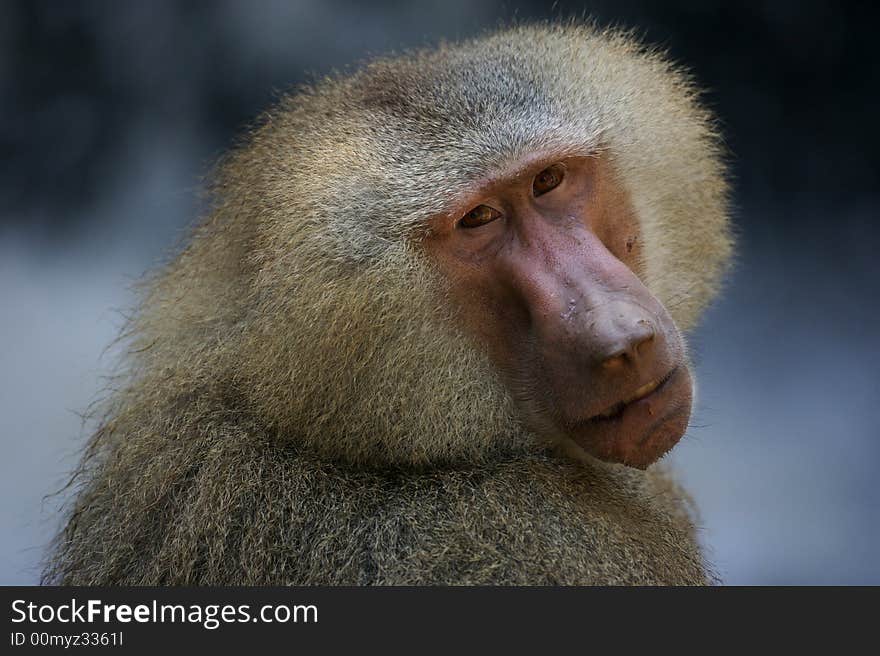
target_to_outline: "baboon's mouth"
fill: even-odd
[[[675,367],[671,371],[661,378],[647,383],[639,387],[629,396],[613,405],[605,411],[589,418],[588,421],[605,421],[615,419],[622,415],[627,406],[642,400],[653,394],[665,386],[673,377],[679,368]]]

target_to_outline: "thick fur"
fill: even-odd
[[[372,63],[348,78],[329,79],[282,101],[220,166],[213,187],[214,209],[183,252],[150,282],[129,331],[127,363],[73,481],[79,491],[45,568],[44,581],[69,584],[564,583],[705,583],[709,578],[695,542],[689,502],[657,467],[647,473],[593,462],[575,463],[553,455],[519,423],[516,405],[485,358],[457,328],[456,311],[418,245],[429,221],[496,168],[536,150],[565,154],[608,152],[643,227],[646,284],[683,328],[691,327],[714,292],[729,251],[723,171],[711,122],[684,75],[624,35],[572,25],[519,27],[465,43]]]

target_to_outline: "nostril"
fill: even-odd
[[[613,369],[622,368],[626,363],[629,358],[628,357],[625,351],[620,351],[603,359],[601,366],[606,369]]]
[[[655,335],[652,329],[651,331],[640,339],[637,340],[634,346],[634,350],[635,354],[640,354],[644,349],[649,348],[652,344],[654,340]]]
[[[640,355],[644,355],[651,347],[655,338],[655,332],[652,324],[645,321],[639,321],[634,330],[628,334],[621,337],[614,345],[609,347],[601,359],[601,366],[607,369],[613,369],[622,367],[628,364],[632,364]]]

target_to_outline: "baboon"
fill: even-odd
[[[715,292],[731,249],[723,155],[713,121],[686,73],[627,34],[580,23],[511,26],[471,40],[372,61],[356,71],[322,80],[280,101],[218,166],[210,185],[211,208],[181,253],[148,281],[125,334],[127,354],[74,477],[66,522],[48,554],[42,580],[56,584],[706,584],[716,579],[696,543],[693,504],[657,461],[680,439],[690,418],[692,385],[683,337]]]

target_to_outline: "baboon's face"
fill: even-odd
[[[449,283],[465,329],[485,345],[522,412],[525,421],[539,433],[568,438],[596,457],[641,468],[648,466],[675,445],[687,427],[691,407],[692,385],[681,337],[668,312],[640,281],[642,241],[639,225],[606,157],[562,157],[537,153],[479,183],[455,212],[434,219],[425,248]]]

